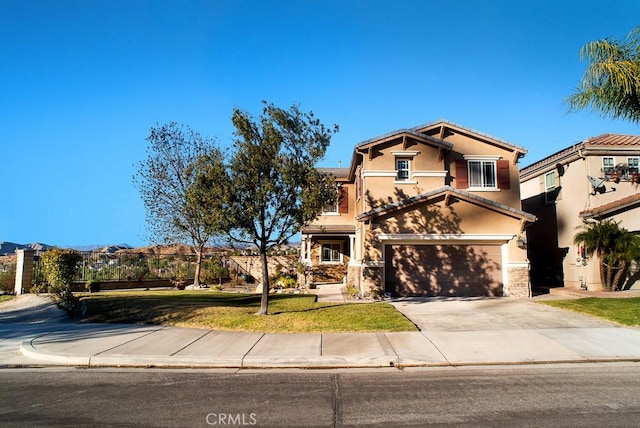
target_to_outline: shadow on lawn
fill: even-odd
[[[82,300],[85,311],[82,321],[116,323],[122,322],[129,323],[143,323],[158,324],[170,318],[183,317],[186,311],[208,308],[247,308],[253,310],[260,307],[261,296],[256,294],[214,293],[189,293],[180,292],[169,294],[137,294],[133,295],[111,294],[84,296]],[[328,308],[337,304],[315,306],[316,295],[274,295],[269,298],[271,315],[291,313],[300,313]]]

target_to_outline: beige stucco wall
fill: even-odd
[[[342,187],[346,189],[348,194],[348,213],[324,213],[319,215],[313,223],[315,225],[327,226],[330,225],[353,225],[356,213],[356,204],[355,185],[352,183],[342,183]]]
[[[555,240],[553,234],[557,234],[557,247],[560,252],[566,252],[562,265],[564,286],[570,288],[580,288],[583,284],[590,290],[602,290],[599,275],[599,261],[591,259],[586,262],[578,256],[578,247],[573,242],[574,237],[583,223],[580,212],[613,202],[640,191],[637,184],[622,181],[616,184],[610,181],[605,181],[606,193],[592,195],[592,187],[586,176],[602,177],[602,156],[613,156],[615,164],[626,161],[627,155],[615,155],[615,149],[596,156],[590,156],[585,159],[575,156],[563,161],[562,175],[556,172],[556,183],[561,189],[555,202],[545,204],[544,191],[544,179],[546,172],[557,171],[554,163],[539,171],[534,175],[522,180],[521,185],[522,200],[526,202],[523,208],[527,211],[527,205],[532,205],[531,211],[539,209],[539,217],[549,216],[549,222],[555,222],[557,231],[547,226],[536,229],[536,234],[549,234],[546,238],[538,235],[539,239]],[[633,231],[640,230],[640,210],[634,210],[621,214],[617,214],[614,219],[621,222],[621,226]]]

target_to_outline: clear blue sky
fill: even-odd
[[[528,148],[522,167],[586,137],[607,133],[640,134],[639,126],[618,120],[606,120],[593,113],[568,114],[562,100],[575,88],[585,68],[577,53],[586,42],[610,36],[622,38],[640,22],[640,3],[636,0],[526,1],[384,0],[261,1],[223,0],[198,1],[126,0],[0,0],[0,178],[0,240],[22,243],[39,242],[61,246],[126,243],[137,246],[147,243],[144,208],[131,178],[144,155],[149,127],[175,120],[230,146],[234,132],[229,119],[234,107],[259,115],[263,98],[285,108],[297,102],[303,110],[312,110],[326,124],[340,125],[323,166],[349,165],[354,144],[383,133],[444,118]]]

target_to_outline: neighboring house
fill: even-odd
[[[594,290],[602,290],[599,276],[599,261],[587,258],[583,247],[574,245],[573,239],[584,220],[612,219],[621,222],[621,226],[633,232],[640,232],[640,196],[638,192],[640,149],[640,136],[605,134],[584,141],[567,148],[522,169],[520,175],[523,210],[537,215],[538,221],[527,229],[528,255],[531,265],[532,284],[537,287],[563,287]]]
[[[335,176],[339,194],[337,204],[326,207],[316,220],[302,228],[301,259],[311,272],[310,282],[344,282],[358,288],[363,295],[388,293],[398,296],[530,296],[529,270],[524,243],[524,228],[536,218],[521,210],[518,163],[527,150],[487,135],[446,121],[439,121],[413,128],[400,130],[359,143],[355,148],[350,168],[324,169]]]

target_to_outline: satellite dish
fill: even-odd
[[[592,187],[592,194],[594,195],[597,193],[603,193],[607,190],[604,184],[604,179],[596,178],[591,176],[587,176],[587,178],[590,183]]]

